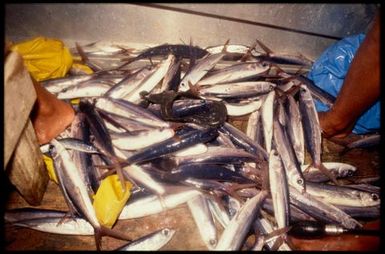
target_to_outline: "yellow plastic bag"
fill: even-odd
[[[58,184],[58,180],[55,173],[53,159],[50,157],[43,154],[43,159],[46,166],[46,168],[48,172],[49,178],[57,184]]]
[[[117,219],[122,210],[131,194],[130,189],[131,191],[132,185],[130,182],[126,182],[126,191],[123,193],[122,186],[116,173],[107,177],[102,180],[100,185],[94,197],[93,205],[99,222],[103,225],[107,227],[111,228]]]
[[[93,70],[89,67],[88,66],[77,62],[73,62],[72,66],[71,68],[76,71],[80,73],[87,74],[92,74],[93,72]]]
[[[38,38],[15,44],[11,48],[11,50],[16,51],[22,55],[26,67],[34,79],[41,81],[53,78],[57,78],[64,77],[73,64],[73,58],[68,48],[64,46],[63,42],[59,40],[42,37],[36,37]]]

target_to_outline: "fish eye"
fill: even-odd
[[[354,171],[352,170],[348,170],[347,172],[347,176],[350,177],[354,175]]]
[[[209,242],[211,246],[216,246],[217,242],[215,239],[210,239]]]
[[[302,179],[298,179],[297,182],[299,185],[303,185],[304,184]]]
[[[377,194],[373,193],[372,192],[371,197],[373,201],[377,201],[379,198],[379,196]]]
[[[170,232],[169,229],[164,229],[163,232],[164,235],[167,236],[168,236]]]

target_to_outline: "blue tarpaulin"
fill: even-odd
[[[315,62],[312,67],[307,77],[315,83],[315,85],[336,97],[341,89],[345,77],[355,54],[355,53],[366,36],[362,34],[347,37],[339,41],[327,48]],[[356,123],[353,130],[353,133],[358,134],[363,134],[376,131],[380,128],[380,101],[378,101],[361,116]],[[318,111],[328,111],[329,107],[316,99],[315,104]],[[362,84],[363,88],[366,84]]]

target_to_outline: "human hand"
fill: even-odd
[[[332,111],[328,111],[326,112],[318,112],[318,116],[321,130],[322,132],[322,136],[326,138],[333,138],[331,137],[339,138],[343,138],[347,136],[351,133],[355,123],[351,123],[347,122],[340,118],[335,116]]]

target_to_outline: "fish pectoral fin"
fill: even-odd
[[[58,222],[56,226],[59,226],[60,225],[66,221],[70,219],[75,220],[76,216],[75,214],[78,213],[71,208],[73,207],[69,207],[70,211],[67,212]]]

